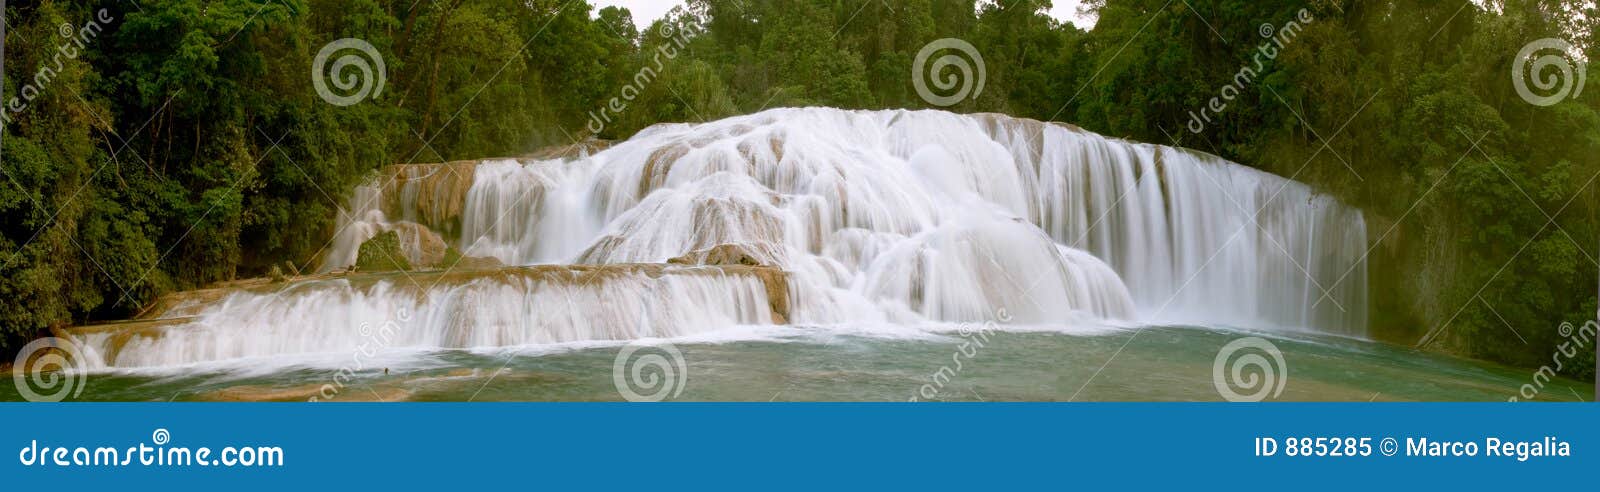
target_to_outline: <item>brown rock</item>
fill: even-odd
[[[492,257],[461,257],[455,261],[453,265],[443,265],[443,268],[458,270],[489,270],[502,268],[504,265],[498,258]]]
[[[428,227],[452,236],[459,233],[461,214],[465,204],[467,194],[475,180],[475,170],[480,160],[427,164],[399,164],[386,166],[383,170],[382,182],[388,185],[382,190],[384,214],[395,219],[413,219]]]
[[[693,251],[671,259],[667,262],[671,264],[694,265],[736,265],[759,266],[774,266],[775,260],[780,254],[775,247],[765,244],[732,243],[718,245],[708,248]]]
[[[420,224],[412,222],[398,222],[390,226],[391,230],[397,232],[402,253],[414,268],[431,268],[441,266],[445,258],[448,247],[443,238],[436,232]]]

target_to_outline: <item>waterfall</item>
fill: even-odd
[[[388,349],[498,347],[585,341],[675,337],[690,334],[690,330],[783,322],[782,304],[770,301],[771,282],[784,282],[748,268],[726,267],[665,268],[655,265],[616,265],[583,269],[551,268],[511,268],[484,275],[425,273],[372,282],[357,282],[341,279],[297,283],[280,289],[252,289],[234,293],[185,322],[154,333],[96,332],[85,334],[82,341],[110,367],[168,366],[210,361],[293,354],[372,352]]]
[[[612,275],[582,289],[508,280],[493,271],[426,287],[390,277],[362,286],[334,280],[294,285],[292,294],[236,293],[161,337],[121,342],[108,364],[137,366],[344,349],[359,341],[358,328],[402,311],[414,314],[401,345],[449,348],[678,336],[743,325],[785,322],[816,327],[844,323],[917,326],[1004,318],[1015,324],[1067,324],[1102,320],[1300,330],[1364,337],[1366,320],[1366,232],[1361,213],[1296,182],[1190,150],[1111,139],[1064,125],[992,115],[960,115],[935,111],[851,111],[811,108],[779,109],[707,123],[657,125],[604,150],[552,157],[390,167],[351,194],[320,270],[333,273],[353,263],[361,243],[382,231],[399,230],[409,259],[425,258],[422,245],[437,240],[470,257],[491,257],[506,265],[562,265],[562,269],[656,264],[654,275]],[[745,276],[680,277],[678,271],[738,264],[782,271],[782,289]]]

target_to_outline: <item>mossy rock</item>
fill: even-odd
[[[447,268],[452,267],[457,264],[462,260],[463,256],[456,248],[447,246],[443,259],[440,264]]]
[[[372,272],[395,271],[404,271],[413,269],[401,250],[399,235],[394,231],[385,231],[362,243],[359,249],[356,267],[358,271]]]
[[[439,266],[440,269],[465,271],[476,270],[487,270],[498,269],[504,266],[501,261],[493,257],[473,257],[465,256],[457,249],[451,247],[446,250],[444,257]]]

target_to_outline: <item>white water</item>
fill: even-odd
[[[1298,183],[1192,151],[1109,139],[1075,129],[992,115],[964,116],[941,112],[782,109],[702,124],[659,125],[601,152],[569,160],[485,161],[476,168],[449,241],[468,256],[492,256],[509,265],[655,263],[722,244],[740,244],[757,259],[788,271],[791,323],[910,326],[1001,319],[1024,324],[1069,324],[1107,320],[1204,324],[1364,335],[1366,319],[1365,227],[1361,214]],[[403,309],[416,314],[398,344],[421,347],[490,347],[572,341],[677,336],[766,322],[767,300],[759,282],[733,278],[663,288],[665,278],[610,282],[593,292],[554,295],[534,286],[505,285],[356,289],[326,281],[279,295],[238,294],[205,312],[193,326],[169,330],[166,336],[127,344],[111,364],[119,366],[164,365],[252,356],[349,350],[360,342],[358,326],[382,324]],[[352,263],[361,242],[406,220],[416,221],[441,204],[420,202],[412,182],[388,186],[376,182],[356,190],[322,269],[333,270]],[[400,193],[398,211],[379,206],[385,192]]]
[[[134,337],[118,348],[105,333],[87,335],[85,342],[103,356],[106,365],[116,367],[148,367],[288,354],[372,353],[389,349],[501,347],[582,341],[680,337],[692,333],[694,327],[769,323],[772,318],[761,282],[757,278],[714,275],[650,276],[633,272],[594,282],[574,282],[515,275],[480,278],[461,283],[399,280],[360,288],[340,279],[299,284],[275,294],[236,293],[186,325],[167,329],[160,337]]]

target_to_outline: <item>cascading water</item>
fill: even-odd
[[[484,270],[485,279],[408,286],[401,277],[358,288],[344,281],[319,281],[272,293],[235,293],[157,338],[98,343],[111,366],[149,366],[290,353],[350,351],[364,322],[375,327],[402,310],[413,315],[399,342],[405,346],[453,348],[679,336],[749,324],[929,326],[1000,318],[1029,325],[1091,323],[1112,320],[1310,330],[1362,337],[1366,321],[1365,228],[1361,213],[1295,182],[1192,151],[1110,139],[1062,125],[991,115],[962,115],[933,111],[848,111],[828,109],[780,109],[708,123],[658,125],[603,151],[560,158],[394,166],[354,193],[320,270],[331,273],[353,263],[361,243],[380,231],[399,230],[409,260],[424,260],[435,242],[509,265],[592,265],[584,268],[654,264],[650,275],[609,275],[590,286],[503,279],[503,270]],[[781,289],[750,276],[703,273],[713,265],[738,263],[782,271]]]
[[[300,283],[275,292],[234,293],[212,308],[203,310],[192,322],[166,329],[159,337],[119,337],[120,333],[94,333],[84,337],[109,366],[168,366],[205,361],[315,353],[353,348],[454,348],[495,347],[600,340],[685,336],[692,327],[772,323],[775,318],[762,277],[733,269],[696,269],[665,276],[658,267],[632,266],[582,271],[533,268],[507,269],[488,275],[422,274],[362,285],[341,279]]]

